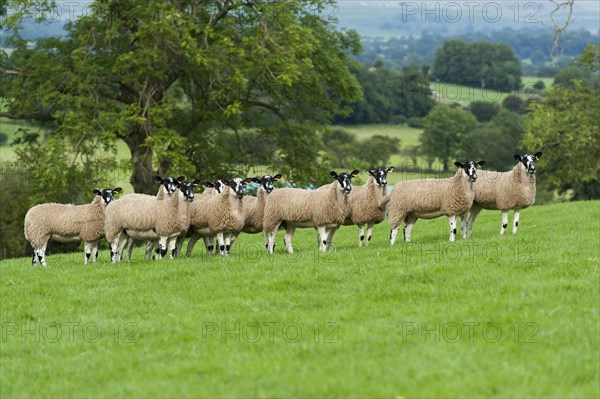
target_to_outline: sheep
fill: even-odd
[[[390,245],[394,244],[400,224],[405,222],[404,241],[409,243],[412,228],[418,218],[431,219],[444,215],[448,217],[450,228],[450,242],[454,242],[456,235],[456,216],[465,214],[471,207],[474,197],[474,184],[477,179],[477,167],[485,165],[485,161],[469,161],[465,163],[458,162],[454,163],[459,169],[453,177],[445,179],[430,179],[406,181],[398,183],[394,186],[390,194],[390,199],[388,207],[388,216],[392,229],[390,235]]]
[[[137,201],[147,201],[162,200],[166,196],[170,197],[178,188],[177,182],[182,183],[185,179],[184,175],[177,178],[169,177],[163,179],[159,176],[155,176],[155,179],[161,183],[159,190],[156,196],[153,196],[145,194],[136,193],[127,195],[127,199],[133,200],[135,197]],[[129,237],[127,241],[126,259],[130,261],[135,241],[132,237]],[[146,247],[146,252],[145,259],[150,260],[151,252],[155,244],[155,241],[148,241]]]
[[[351,179],[358,174],[359,170],[354,170],[350,173],[343,173],[337,174],[334,170],[329,173],[335,181],[325,189],[312,191],[293,188],[284,188],[273,191],[267,198],[264,213],[263,229],[267,238],[267,252],[272,254],[274,246],[276,233],[280,225],[285,221],[286,229],[284,241],[288,253],[293,253],[292,241],[295,228],[316,227],[320,241],[319,246],[319,251],[326,251],[327,239],[331,230],[342,224],[347,217],[348,196],[351,191]]]
[[[343,225],[357,225],[359,229],[359,247],[370,242],[374,225],[380,223],[385,219],[386,207],[390,197],[387,193],[387,174],[393,171],[394,167],[383,168],[367,170],[368,177],[367,181],[364,185],[354,186],[352,193],[349,197],[349,203],[348,214]],[[367,234],[365,243],[364,227],[365,223],[367,226]],[[328,246],[332,246],[332,237],[328,239]]]
[[[105,209],[114,199],[114,194],[122,191],[121,186],[113,189],[93,190],[95,196],[91,204],[77,205],[52,203],[40,204],[33,207],[27,212],[24,222],[24,236],[32,245],[34,252],[32,259],[32,267],[39,261],[42,266],[46,268],[45,251],[49,240],[61,242],[73,242],[84,241],[84,264],[87,264],[90,256],[95,264],[98,253],[98,241],[104,234]]]
[[[276,174],[275,176],[265,175],[259,178],[257,177],[252,178],[251,181],[261,185],[257,191],[257,196],[244,196],[243,203],[245,222],[242,232],[250,234],[255,234],[263,231],[264,210],[267,197],[275,188],[274,183],[283,177],[281,174]],[[238,231],[231,236],[231,246],[235,241],[239,233]],[[266,236],[265,239],[266,244]]]
[[[536,191],[535,162],[541,158],[543,152],[538,152],[532,155],[528,154],[521,156],[517,154],[513,158],[518,162],[510,172],[480,171],[481,175],[478,182],[475,186],[475,199],[468,218],[461,218],[461,228],[463,237],[470,237],[475,220],[482,209],[495,210],[501,210],[502,225],[499,233],[503,235],[508,225],[508,210],[514,210],[512,233],[516,235],[519,221],[520,211],[534,204]]]
[[[177,257],[179,255],[183,242],[188,235],[190,238],[186,252],[186,256],[190,257],[198,239],[202,238],[204,242],[207,254],[212,255],[215,247],[215,236],[208,228],[202,229],[195,229],[192,224],[202,225],[209,222],[205,219],[204,223],[198,219],[205,218],[207,215],[203,213],[196,213],[196,210],[201,208],[205,205],[202,204],[208,195],[215,195],[220,194],[225,186],[224,181],[219,179],[213,182],[204,182],[205,189],[202,195],[195,197],[194,201],[188,208],[188,213],[190,216],[190,228],[187,235],[181,235],[178,240],[177,245]],[[196,220],[192,220],[195,216]]]
[[[216,235],[219,246],[219,253],[222,255],[229,255],[231,246],[231,234],[241,231],[244,226],[243,201],[242,201],[244,193],[243,188],[252,179],[245,179],[235,178],[231,180],[221,179],[225,186],[222,192],[216,195],[204,195],[200,196],[190,204],[189,214],[190,222],[190,228],[196,236]],[[192,252],[188,244],[188,255]]]
[[[182,184],[177,180],[173,183],[180,189],[169,197],[162,200],[155,198],[151,201],[141,200],[139,195],[125,196],[114,202],[107,208],[105,226],[106,236],[111,244],[111,261],[115,262],[120,261],[120,255],[128,237],[145,240],[154,240],[158,238],[157,258],[163,258],[166,254],[168,245],[171,259],[175,253],[176,237],[189,228],[189,218],[187,214],[187,204],[193,200],[194,195],[192,190],[198,181],[186,185]],[[156,180],[163,181],[158,175]]]

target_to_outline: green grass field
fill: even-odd
[[[84,266],[82,254],[48,256],[48,269],[30,267],[30,258],[0,261],[1,328],[0,363],[0,397],[491,397],[600,397],[599,291],[600,201],[531,207],[523,212],[518,235],[499,236],[500,214],[484,210],[475,225],[473,237],[449,245],[447,220],[419,221],[412,232],[413,243],[389,245],[387,221],[376,227],[371,246],[358,249],[356,228],[341,228],[336,237],[336,251],[324,255],[316,252],[315,230],[297,230],[294,255],[285,255],[279,234],[275,256],[265,256],[259,235],[241,235],[230,258],[204,257],[199,244],[192,258],[145,262],[139,249],[131,263],[110,264],[107,250],[101,252],[99,264]]]

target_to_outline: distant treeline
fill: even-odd
[[[363,52],[356,58],[362,63],[372,64],[378,60],[383,61],[385,65],[394,70],[401,71],[405,66],[414,65],[432,65],[434,61],[437,50],[441,48],[445,41],[454,38],[460,38],[467,42],[484,41],[496,43],[505,43],[511,47],[514,54],[523,62],[523,71],[524,75],[545,76],[550,77],[555,75],[559,70],[569,64],[572,58],[580,54],[587,45],[600,42],[599,34],[594,34],[586,30],[567,29],[561,36],[560,41],[562,49],[558,49],[562,56],[552,59],[550,52],[552,47],[553,33],[551,27],[521,29],[505,28],[492,33],[474,32],[450,37],[441,33],[431,33],[423,31],[419,36],[383,38],[376,38],[362,37]]]

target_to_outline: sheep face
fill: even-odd
[[[533,155],[527,154],[526,154],[522,156],[518,155],[518,154],[514,156],[514,159],[522,163],[525,168],[528,172],[529,174],[534,175],[535,173],[535,161],[540,160],[538,159],[542,157],[542,152],[538,152]]]
[[[477,179],[477,167],[482,166],[487,162],[483,161],[476,162],[472,161],[469,161],[462,163],[458,161],[454,163],[456,167],[462,168],[464,177],[471,182],[475,182]]]
[[[101,191],[99,190],[93,190],[94,194],[99,195],[102,197],[103,205],[107,205],[114,200],[114,194],[122,191],[122,187],[116,187],[118,188],[110,189],[108,188]]]
[[[254,177],[256,178],[251,178],[251,181],[257,183],[261,184],[261,185],[268,195],[270,193],[274,190],[274,182],[278,181],[282,176],[281,174],[278,174],[274,176],[267,175],[263,176],[260,178]]]
[[[180,190],[184,196],[185,200],[188,202],[192,202],[194,198],[194,196],[193,189],[200,183],[200,179],[197,179],[192,182],[185,182],[181,183]]]
[[[386,187],[387,185],[387,175],[388,173],[393,171],[395,167],[388,167],[390,168],[386,168],[372,169],[367,171],[368,174],[374,178],[377,184],[381,187]]]
[[[331,171],[330,174],[338,183],[341,191],[347,193],[347,194],[351,192],[351,178],[355,177],[360,172],[357,170],[353,170],[352,172],[348,173],[343,172],[338,175],[335,171]]]
[[[166,194],[170,196],[180,187],[181,183],[185,180],[185,176],[179,176],[178,178],[168,177],[164,179],[158,175],[154,177],[158,181],[163,185],[166,191]]]
[[[251,181],[251,179],[247,179],[235,178],[231,180],[226,180],[224,179],[222,180],[223,184],[229,187],[230,193],[230,194],[235,196],[240,199],[243,198],[244,192],[244,185]]]

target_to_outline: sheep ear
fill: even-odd
[[[371,169],[372,170],[367,170],[368,175],[374,176],[375,175],[375,171]]]
[[[456,167],[463,168],[464,166],[464,164],[458,161],[454,162],[454,164]]]
[[[515,154],[514,157],[515,160],[520,162],[521,160],[521,156],[517,154]]]
[[[353,177],[357,176],[360,172],[361,171],[354,169],[356,170],[354,170],[350,173],[351,177]]]
[[[249,182],[255,181],[253,180],[257,178],[245,178],[245,179],[241,181],[245,184],[251,183]]]
[[[220,181],[221,181],[223,185],[228,185],[230,184],[229,180],[225,179],[220,179]]]
[[[281,174],[277,174],[273,177],[273,181],[277,181],[282,178],[282,175]]]
[[[259,183],[260,185],[261,181],[258,177],[254,177],[252,178],[251,179],[252,182]]]
[[[185,180],[185,176],[182,175],[182,176],[177,177],[176,180],[180,182],[180,183],[184,181]]]
[[[534,154],[534,156],[535,160],[539,160],[541,157],[543,153],[542,152],[538,152]]]
[[[390,168],[389,166],[386,170],[387,173],[390,173],[394,171],[394,167],[392,165]]]
[[[336,179],[338,175],[335,171],[331,171],[330,174],[331,177],[332,175],[332,178]]]
[[[194,186],[194,187],[200,184],[201,182],[201,180],[200,179],[196,179],[192,182],[192,186]]]
[[[484,160],[477,162],[477,165],[480,166],[484,166],[486,163],[486,161],[482,161]]]
[[[93,193],[96,195],[102,195],[102,192],[99,190],[95,189],[94,191],[93,189]]]
[[[156,175],[155,178],[155,180],[161,183],[163,182],[163,178],[158,175]]]
[[[203,185],[208,188],[213,188],[214,186],[215,185],[211,182],[205,181],[207,182],[203,182]]]
[[[118,193],[122,191],[122,188],[120,187],[116,187],[118,188],[115,188],[111,191]]]

